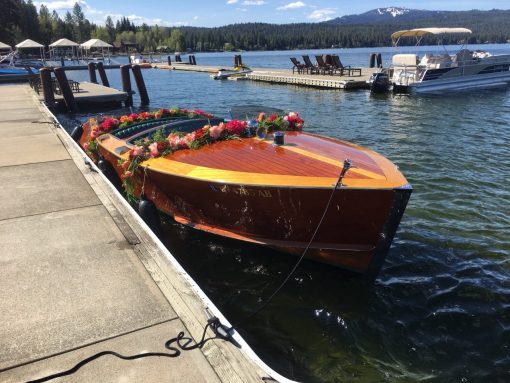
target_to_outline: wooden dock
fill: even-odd
[[[127,99],[128,95],[126,92],[118,90],[113,88],[89,82],[80,82],[79,85],[80,91],[73,94],[77,103],[102,103],[119,102],[123,102]],[[63,101],[63,98],[60,94],[55,96],[56,101]]]
[[[292,73],[292,69],[254,68],[252,72],[246,76],[249,80],[265,82],[276,84],[281,84],[305,86],[309,87],[341,89],[349,90],[352,89],[370,89],[369,85],[367,81],[370,77],[371,73],[376,70],[372,68],[361,68],[361,76],[338,75],[304,74]],[[213,73],[217,73],[219,69],[218,67],[196,65],[190,65],[186,63],[173,63],[172,65],[164,64],[153,64],[154,68],[175,70]]]
[[[127,92],[122,91],[101,85],[89,82],[79,82],[79,92],[72,92],[76,102],[79,106],[99,105],[103,104],[107,105],[118,104],[125,101],[128,96]],[[65,101],[63,96],[59,94],[55,94],[55,102],[60,105],[64,105]],[[44,100],[43,94],[41,91],[38,96],[40,101]]]

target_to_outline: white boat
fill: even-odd
[[[235,76],[246,76],[247,74],[252,72],[252,71],[249,67],[243,66],[239,66],[232,69],[219,69],[217,73],[213,75],[211,75],[212,78],[217,80],[224,79]]]
[[[479,51],[475,52],[468,50],[464,44],[459,51],[451,56],[444,46],[443,53],[434,55],[427,52],[420,60],[417,54],[395,54],[392,58],[392,68],[393,74],[391,78],[394,91],[408,91],[420,93],[437,92],[451,90],[463,90],[473,88],[482,88],[507,85],[510,81],[510,54],[496,55]],[[419,28],[408,30],[399,31],[392,34],[393,45],[397,47],[402,37],[415,37],[418,46],[424,36],[431,35],[443,36],[447,34],[470,34],[471,30],[463,28]]]

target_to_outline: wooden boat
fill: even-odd
[[[128,174],[132,183],[131,193],[138,198],[141,193],[155,204],[158,210],[171,216],[178,222],[200,230],[235,239],[267,246],[300,256],[312,239],[315,230],[320,225],[306,254],[308,258],[365,274],[378,275],[412,191],[411,186],[393,163],[374,151],[343,141],[297,131],[284,131],[284,145],[274,145],[274,136],[282,137],[281,132],[273,132],[264,137],[264,131],[259,135],[219,141],[193,149],[176,150],[169,154],[140,160],[134,174]],[[95,160],[101,158],[112,166],[119,178],[126,175],[126,163],[132,164],[134,149],[145,140],[153,140],[156,133],[163,137],[173,131],[195,132],[206,124],[217,126],[223,120],[196,116],[190,119],[169,118],[140,123],[116,129],[104,134],[94,134],[90,121],[84,124],[80,144],[88,149],[91,135],[97,137]],[[344,159],[349,159],[352,167],[346,169]],[[341,172],[344,177],[338,183]],[[158,146],[153,141],[151,148]]]

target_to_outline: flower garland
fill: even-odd
[[[118,165],[122,168],[123,172],[121,178],[129,201],[136,201],[134,177],[140,164],[148,159],[165,156],[181,149],[197,149],[203,146],[219,141],[238,139],[252,135],[248,126],[248,121],[242,121],[234,119],[226,123],[222,123],[213,126],[207,125],[190,133],[173,132],[165,136],[162,130],[158,130],[152,138],[147,138],[141,141],[135,142],[135,145],[130,149],[127,161],[123,159],[118,161]],[[280,116],[273,114],[267,117],[263,113],[259,114],[257,121],[260,126],[268,132],[279,130],[291,131],[302,130],[305,121],[295,112],[291,112],[287,114]]]
[[[121,178],[129,201],[136,201],[134,177],[140,164],[150,158],[165,156],[181,149],[197,149],[205,145],[211,144],[217,141],[236,139],[253,135],[254,132],[250,130],[248,122],[234,119],[226,123],[222,123],[213,126],[207,125],[190,133],[175,132],[165,135],[162,130],[158,130],[153,137],[136,142],[129,152],[128,160],[120,159],[118,164],[122,170]],[[168,117],[183,117],[194,118],[198,117],[213,118],[213,115],[198,109],[192,110],[181,108],[174,108],[170,109],[161,109],[150,112],[133,113],[118,117],[108,117],[98,121],[95,117],[88,120],[90,131],[88,141],[83,144],[84,150],[94,159],[98,159],[98,137],[119,128],[124,128],[143,121],[160,119]],[[302,130],[305,121],[295,112],[291,112],[283,115],[260,113],[256,120],[259,129],[263,129],[266,134],[277,130],[290,131]]]
[[[282,116],[278,116],[275,112],[266,117],[266,113],[260,113],[256,120],[258,122],[259,126],[265,129],[267,133],[277,130],[289,131],[302,130],[304,125],[304,120],[299,116],[297,112],[291,112]]]
[[[88,120],[90,127],[90,135],[87,142],[83,144],[83,147],[86,152],[94,157],[97,157],[97,138],[101,135],[109,132],[118,128],[124,128],[136,123],[142,122],[146,120],[152,120],[170,117],[184,117],[193,118],[200,117],[211,118],[215,116],[199,109],[192,110],[181,108],[173,108],[169,109],[161,109],[150,112],[132,113],[128,115],[124,115],[117,118],[113,117],[109,117],[102,119],[100,125],[95,117]]]

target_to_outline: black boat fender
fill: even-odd
[[[83,129],[82,125],[78,125],[72,130],[71,135],[70,133],[72,139],[77,143],[83,134]]]
[[[139,214],[144,221],[151,229],[158,236],[161,232],[161,223],[159,214],[155,205],[151,200],[147,199],[145,195],[141,194],[138,208]]]
[[[101,157],[98,161],[97,164],[98,167],[101,171],[108,179],[114,186],[117,190],[122,191],[123,189],[122,182],[120,178],[114,168],[112,164],[105,159]]]

